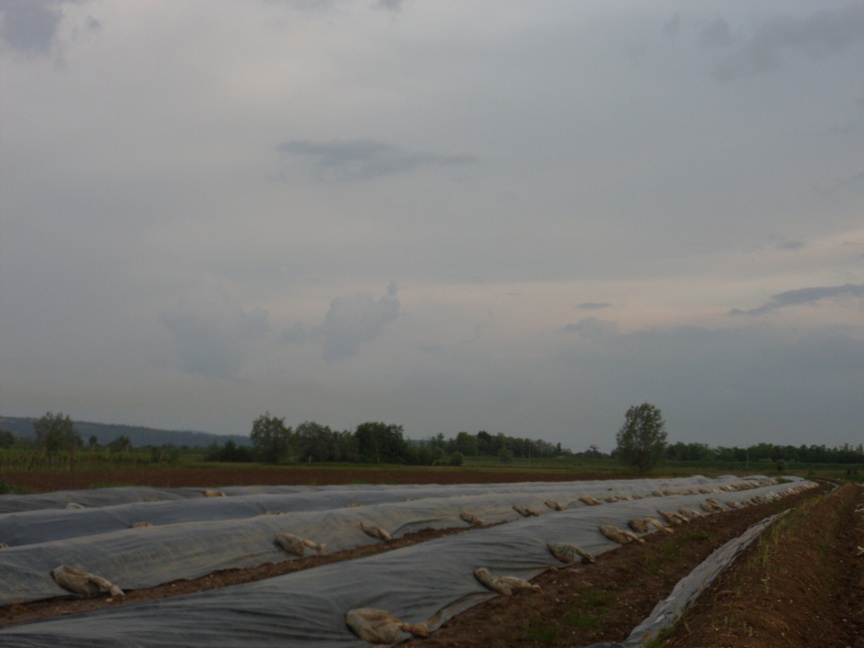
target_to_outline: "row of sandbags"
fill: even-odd
[[[117,531],[143,524],[156,525],[249,518],[272,512],[288,513],[314,511],[432,498],[452,498],[488,495],[508,496],[538,493],[552,497],[562,506],[579,505],[578,497],[612,502],[619,498],[691,492],[713,493],[723,488],[748,488],[769,482],[765,477],[739,479],[728,477],[711,480],[700,476],[667,480],[587,481],[583,482],[502,484],[381,486],[367,485],[320,487],[280,487],[276,486],[185,489],[118,488],[93,491],[64,491],[58,501],[66,501],[66,506],[0,513],[0,543],[11,547]],[[7,497],[16,499],[19,508],[27,497],[41,503],[46,495],[0,495],[0,512]]]
[[[114,531],[0,549],[0,569],[5,576],[0,587],[0,605],[62,596],[67,593],[51,573],[61,564],[103,578],[123,589],[147,588],[174,580],[201,577],[219,569],[248,567],[295,558],[303,554],[285,549],[293,544],[286,536],[302,539],[328,553],[348,549],[426,528],[441,529],[506,522],[524,517],[612,502],[671,497],[678,491],[693,495],[737,493],[741,501],[766,496],[785,488],[768,480],[720,480],[701,485],[659,484],[653,491],[633,490],[632,482],[619,492],[605,484],[603,492],[594,489],[594,495],[582,494],[583,483],[502,485],[499,492],[445,497],[430,497],[327,509],[278,514],[263,513],[250,517],[231,517],[205,521],[152,525],[145,520]],[[87,515],[84,511],[65,512],[71,518]],[[211,501],[197,501],[199,507],[209,508]],[[752,491],[756,485],[760,495],[741,496]]]
[[[508,524],[473,530],[366,558],[338,563],[254,583],[180,598],[19,626],[0,631],[0,644],[20,646],[194,646],[252,648],[277,645],[339,646],[370,645],[359,636],[358,619],[370,626],[396,619],[389,625],[394,642],[413,629],[432,633],[447,618],[495,594],[476,574],[485,569],[492,578],[511,577],[526,580],[548,568],[562,564],[550,549],[570,544],[593,556],[618,546],[601,532],[601,525],[625,529],[631,520],[661,517],[660,511],[700,511],[711,514],[704,506],[710,497],[698,492],[626,499],[597,506],[572,506],[537,516],[518,516]],[[808,482],[796,481],[744,490],[721,491],[721,497],[712,497],[724,507],[757,504],[809,486]]]

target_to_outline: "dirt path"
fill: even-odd
[[[744,648],[799,648],[803,646],[864,648],[864,524],[864,488],[848,484],[829,495],[807,503],[768,530],[760,543],[752,545],[731,570],[722,575],[663,644],[663,648],[691,648],[697,646],[732,646]]]

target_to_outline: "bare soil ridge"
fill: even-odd
[[[805,502],[799,509],[776,523],[738,562],[735,568],[722,575],[711,587],[662,645],[666,648],[689,648],[693,646],[734,646],[744,648],[799,648],[803,646],[864,648],[864,521],[864,489],[848,483],[831,494]]]

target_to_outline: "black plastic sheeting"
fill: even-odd
[[[13,627],[0,631],[0,644],[14,646],[191,646],[252,648],[277,645],[340,646],[368,646],[347,629],[344,615],[354,607],[382,608],[409,623],[429,622],[432,630],[457,613],[493,595],[472,576],[475,569],[486,566],[494,575],[511,575],[530,578],[559,563],[549,554],[547,543],[568,541],[596,554],[618,547],[599,532],[599,524],[613,524],[624,529],[633,517],[657,517],[657,509],[698,508],[709,496],[724,502],[744,502],[758,498],[775,498],[815,484],[799,480],[775,484],[766,478],[743,482],[765,484],[748,490],[701,493],[694,486],[717,488],[743,481],[732,478],[713,480],[699,478],[686,482],[653,482],[653,490],[688,491],[659,497],[637,492],[638,498],[595,506],[574,505],[561,512],[546,508],[541,516],[525,518],[517,515],[508,524],[466,532],[370,557],[333,564],[253,583],[172,599]],[[334,527],[353,527],[357,520],[349,516],[376,510],[387,521],[424,517],[421,500],[369,507],[265,517],[273,521],[303,516],[332,515],[343,518]],[[504,504],[519,503],[528,506],[548,492],[578,496],[587,492],[584,481],[565,484],[522,485],[489,505],[503,511]],[[603,493],[611,494],[610,488],[622,487],[631,496],[633,482],[603,482]],[[127,574],[100,573],[123,588]],[[467,496],[473,507],[488,496]],[[8,553],[27,551],[26,547],[0,551],[0,559]],[[450,498],[434,498],[433,508]],[[176,567],[180,561],[170,560],[166,568]],[[42,550],[53,542],[31,546]],[[135,531],[159,530],[151,527]]]

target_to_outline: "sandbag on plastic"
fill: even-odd
[[[394,539],[388,532],[374,524],[361,521],[360,524],[360,529],[369,536],[376,539],[386,542],[390,542]]]
[[[564,563],[569,564],[579,561],[586,563],[596,563],[596,558],[590,553],[578,546],[568,543],[559,542],[557,543],[546,543],[550,552],[555,558]]]
[[[493,576],[487,568],[480,568],[474,571],[475,578],[486,588],[497,593],[507,596],[512,596],[516,591],[524,589],[534,591],[540,591],[540,586],[532,583],[528,580],[512,576]]]
[[[728,476],[711,480],[700,476],[667,480],[586,481],[576,482],[527,482],[516,484],[402,485],[278,486],[228,487],[219,488],[227,497],[204,498],[201,488],[157,489],[143,487],[72,491],[35,495],[0,495],[0,540],[11,546],[18,546],[114,531],[130,527],[134,522],[145,521],[155,526],[187,522],[246,518],[268,513],[290,513],[434,498],[470,498],[494,495],[506,502],[508,494],[520,499],[517,504],[536,511],[551,502],[560,509],[584,505],[579,496],[601,504],[600,498],[637,498],[650,496],[652,489],[661,496],[660,485],[668,492],[699,490],[717,493],[749,488],[769,480]],[[3,514],[6,509],[15,509],[25,501],[38,510]],[[72,511],[62,508],[70,502],[83,503],[85,509]]]
[[[630,531],[620,529],[614,525],[605,524],[607,525],[600,525],[599,530],[608,538],[619,544],[627,544],[630,542],[645,542],[643,540]]]
[[[315,542],[311,540],[288,533],[278,533],[275,538],[275,543],[287,552],[301,557],[304,556],[306,547],[314,550],[317,555],[321,555],[325,552],[326,546]]]
[[[629,521],[628,524],[632,530],[638,533],[647,533],[650,528],[653,527],[658,530],[668,533],[674,533],[673,529],[664,525],[658,520],[652,517],[648,517],[644,518],[635,518]]]
[[[362,639],[368,642],[375,643],[391,644],[396,642],[400,633],[408,633],[420,637],[429,637],[429,632],[426,623],[409,624],[395,617],[387,611],[369,608],[359,608],[349,611],[346,615],[346,623],[350,629]]]
[[[162,492],[174,496],[171,500],[150,501],[155,489],[120,489],[116,497],[124,503],[105,504],[113,501],[112,489],[104,489],[99,500],[103,505],[75,510],[66,510],[61,506],[18,513],[0,514],[0,540],[11,546],[18,546],[111,532],[130,527],[133,523],[145,521],[155,526],[188,522],[249,518],[263,514],[307,512],[427,499],[462,498],[467,502],[474,498],[496,496],[509,506],[508,494],[529,494],[533,492],[565,497],[572,493],[573,483],[527,483],[516,485],[402,485],[398,486],[362,485],[319,487],[233,487],[218,489],[229,497],[204,498],[200,489],[180,489]],[[95,501],[88,491],[69,491],[58,495],[58,502],[68,501],[71,496],[89,502]],[[32,496],[0,495],[0,510],[5,499]],[[135,497],[142,499],[131,501],[124,501]]]
[[[540,515],[539,511],[517,504],[511,507],[518,513],[524,517],[538,516]]]
[[[113,597],[122,599],[126,596],[121,589],[106,579],[77,568],[61,565],[51,571],[51,575],[62,588],[70,592],[86,598],[94,597],[99,594],[102,590],[106,590]]]

